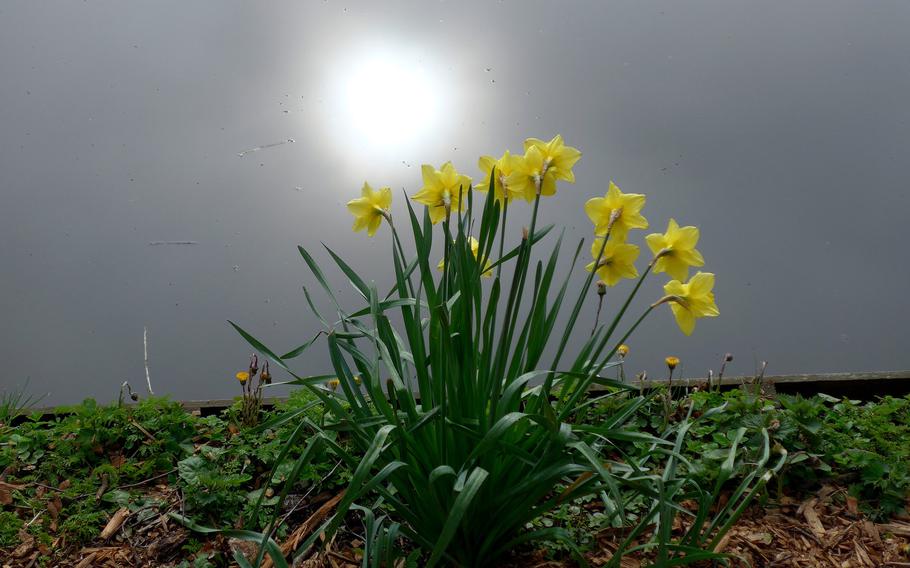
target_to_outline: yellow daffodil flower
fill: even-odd
[[[610,226],[611,240],[624,242],[630,229],[643,229],[648,227],[648,221],[641,215],[641,211],[645,204],[646,198],[644,194],[625,194],[611,181],[607,192],[603,197],[593,198],[587,201],[584,207],[587,214],[595,226],[595,235],[605,235]],[[613,219],[611,228],[611,218]]]
[[[529,138],[524,141],[524,148],[526,152],[532,147],[538,148],[542,154],[547,167],[547,172],[552,173],[556,179],[562,180],[572,183],[576,182],[572,168],[582,155],[577,148],[566,146],[561,135],[557,135],[548,142],[535,138]]]
[[[533,202],[537,198],[538,189],[541,196],[550,196],[556,194],[556,178],[555,171],[549,169],[543,152],[536,146],[531,146],[525,153],[523,157],[518,157],[513,163],[513,169],[511,174],[507,179],[507,183],[511,191],[522,196],[529,202]]]
[[[668,224],[667,230],[664,234],[654,233],[646,236],[646,241],[652,252],[657,258],[653,268],[655,273],[666,272],[671,278],[682,281],[688,277],[690,266],[700,267],[704,265],[704,260],[701,254],[695,247],[699,238],[699,228],[692,226],[679,227],[676,221],[671,218]]]
[[[474,259],[477,259],[479,252],[479,242],[473,237],[469,237],[468,239]],[[484,270],[481,275],[488,278],[492,277],[493,273],[491,268],[489,259],[486,259]],[[443,271],[445,267],[445,259],[439,261],[437,267],[439,271]]]
[[[684,334],[689,335],[694,331],[696,318],[707,317],[717,317],[719,313],[713,292],[715,276],[711,273],[697,272],[685,285],[678,280],[672,280],[664,286],[665,295],[661,302],[669,302],[677,323]]]
[[[672,371],[677,367],[680,362],[679,358],[674,356],[669,356],[665,358],[665,362],[668,368]]]
[[[392,193],[390,187],[384,187],[375,192],[368,183],[364,182],[361,197],[352,200],[347,203],[347,208],[355,218],[352,231],[358,232],[366,228],[368,236],[373,237],[381,223],[382,219],[388,215],[392,199]]]
[[[521,158],[512,156],[507,150],[498,160],[490,156],[481,156],[478,163],[479,168],[484,174],[480,183],[475,186],[477,191],[485,192],[489,190],[489,183],[491,172],[495,166],[494,191],[494,198],[498,201],[511,202],[513,198],[523,197],[524,194],[520,191],[515,191],[508,182],[508,178],[513,172],[515,164]]]
[[[458,173],[451,162],[446,162],[439,171],[432,166],[426,164],[422,165],[423,188],[411,198],[429,207],[430,221],[434,224],[445,218],[450,211],[464,210],[464,202],[472,186],[471,178]]]
[[[250,375],[249,372],[246,371],[236,372],[235,378],[242,384],[246,383],[249,379]]]
[[[586,268],[589,272],[595,269],[595,263],[602,246],[603,251],[596,269],[598,276],[609,286],[614,286],[623,278],[634,278],[638,276],[638,272],[634,264],[639,255],[639,247],[610,239],[604,247],[602,238],[595,238],[591,248],[591,254],[595,261],[588,264]]]

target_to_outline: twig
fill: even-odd
[[[134,419],[130,419],[130,423],[143,433],[151,442],[157,442],[157,439],[146,429]]]
[[[111,518],[100,534],[100,539],[106,540],[113,536],[121,527],[126,519],[131,514],[128,508],[120,508]]]
[[[100,501],[102,497],[107,490],[109,486],[109,476],[106,472],[101,475],[101,483],[99,488],[96,494],[96,501]]]
[[[114,489],[122,489],[134,487],[145,484],[156,479],[169,475],[178,471],[175,467],[174,469],[157,475],[138,482],[118,486]]]
[[[147,328],[145,325],[144,328],[143,342],[144,348],[144,364],[148,391],[150,396],[155,396],[151,385],[149,370],[148,350],[147,345]]]

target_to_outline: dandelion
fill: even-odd
[[[250,373],[246,371],[240,371],[235,374],[235,378],[243,385],[244,384],[248,381],[250,377]]]
[[[665,358],[665,362],[668,368],[672,372],[679,365],[680,361],[678,357],[673,356],[669,356]]]
[[[627,344],[622,344],[618,346],[616,351],[618,355],[622,358],[623,358],[628,355],[628,354],[630,350]]]
[[[361,197],[352,200],[347,203],[347,208],[355,218],[352,229],[356,232],[366,229],[369,237],[374,236],[380,225],[383,218],[388,219],[392,198],[392,193],[390,187],[383,187],[378,190],[373,190],[369,183],[364,182]]]
[[[623,278],[634,278],[638,276],[638,272],[634,264],[639,255],[639,248],[633,245],[611,240],[604,245],[602,238],[596,238],[591,247],[591,254],[595,261],[588,264],[585,269],[589,272],[595,270],[595,262],[597,263],[596,270],[597,274],[607,286],[614,286]]]
[[[678,325],[685,335],[691,335],[695,326],[696,319],[704,317],[717,317],[719,313],[712,290],[714,285],[714,274],[710,273],[697,272],[688,282],[684,284],[678,280],[672,280],[664,286],[665,297],[658,301],[655,305],[662,303],[669,303]]]
[[[655,261],[653,269],[655,273],[666,272],[671,278],[682,281],[688,277],[690,266],[698,267],[704,265],[704,260],[701,254],[695,247],[699,238],[699,228],[692,226],[680,227],[675,220],[670,218],[665,234],[654,233],[646,236],[646,241],[655,257]]]
[[[609,231],[612,239],[621,242],[625,241],[629,230],[637,228],[642,229],[649,227],[647,220],[641,215],[641,211],[645,204],[646,197],[642,194],[623,193],[611,180],[607,193],[603,197],[593,198],[587,201],[584,207],[585,211],[595,226],[595,235],[604,236]]]
[[[429,207],[430,221],[434,224],[447,217],[452,210],[460,211],[464,209],[464,203],[467,192],[471,190],[471,178],[458,173],[450,162],[446,162],[439,171],[432,166],[426,164],[422,165],[423,188],[411,198]]]
[[[326,384],[332,391],[336,391],[337,389],[340,385],[340,380],[336,378],[334,378],[327,381]]]

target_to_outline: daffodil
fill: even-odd
[[[634,278],[639,275],[634,264],[640,253],[638,246],[610,240],[604,246],[602,238],[595,238],[590,251],[594,260],[585,267],[589,272],[595,269],[595,263],[597,263],[596,271],[599,277],[609,286],[614,286],[623,278]],[[598,263],[597,260],[603,246],[603,252]]]
[[[235,377],[241,384],[245,384],[249,379],[250,375],[249,372],[246,371],[236,372]]]
[[[667,230],[664,234],[654,233],[646,236],[646,241],[652,252],[657,258],[653,268],[655,273],[666,272],[670,277],[681,281],[685,280],[688,276],[690,266],[700,267],[704,265],[704,260],[700,252],[695,249],[699,238],[699,228],[692,226],[679,227],[675,220],[671,218],[668,224]]]
[[[595,235],[605,235],[610,230],[611,238],[624,243],[630,229],[643,229],[648,227],[648,221],[640,214],[646,200],[645,195],[641,194],[624,193],[611,181],[607,192],[603,197],[593,198],[587,201],[584,207],[587,214],[595,226]]]
[[[473,237],[469,237],[468,239],[474,259],[477,259],[479,252],[479,242]],[[493,273],[491,268],[489,259],[486,259],[484,270],[481,275],[484,277],[492,277]],[[445,259],[439,261],[437,267],[441,272],[445,267]]]
[[[547,172],[553,174],[556,179],[574,183],[575,179],[572,168],[581,156],[581,152],[576,148],[565,145],[561,135],[557,135],[548,142],[535,138],[525,139],[524,146],[526,152],[532,147],[538,148],[542,154],[547,167]]]
[[[446,162],[439,171],[432,166],[426,164],[422,165],[423,188],[411,198],[429,207],[430,221],[434,224],[447,217],[450,211],[463,210],[465,199],[472,186],[471,178],[457,172],[451,162]]]
[[[495,167],[494,188],[494,198],[498,201],[511,202],[512,198],[523,197],[522,191],[517,191],[513,189],[508,180],[514,169],[515,164],[520,158],[511,155],[509,151],[505,151],[502,157],[497,160],[491,156],[481,156],[478,163],[479,168],[484,174],[480,183],[475,186],[475,189],[482,192],[487,192],[489,189],[489,184],[491,173]]]
[[[392,193],[390,187],[384,187],[376,191],[365,181],[362,190],[362,196],[347,202],[347,208],[355,218],[353,229],[356,233],[366,228],[368,236],[373,237],[379,227],[383,218],[388,216],[392,198]]]
[[[669,302],[671,309],[680,328],[686,335],[691,335],[694,329],[696,319],[704,317],[717,317],[719,313],[712,290],[714,286],[715,274],[709,273],[697,272],[687,283],[683,283],[678,280],[672,280],[664,286],[665,297],[660,302]]]
[[[543,152],[536,146],[531,146],[522,157],[517,158],[513,163],[513,171],[507,179],[507,183],[511,191],[524,197],[527,201],[532,202],[537,198],[538,193],[542,196],[550,196],[556,194],[556,178],[555,171],[550,171]]]

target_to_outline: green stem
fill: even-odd
[[[503,257],[504,245],[506,234],[506,225],[508,206],[508,201],[503,198],[503,212],[501,225],[499,249],[499,255],[497,261]],[[502,263],[497,265],[497,278],[499,278],[501,274]]]
[[[561,340],[549,372],[546,377],[541,392],[541,396],[545,398],[549,396],[549,392],[552,387],[552,383],[555,376],[555,371],[567,346],[569,337],[582,307],[586,294],[590,287],[597,269],[598,265],[602,258],[607,243],[611,234],[612,224],[610,224],[603,238],[603,242],[594,263],[594,268],[588,275],[583,286],[580,291],[574,307],[566,326]]]

